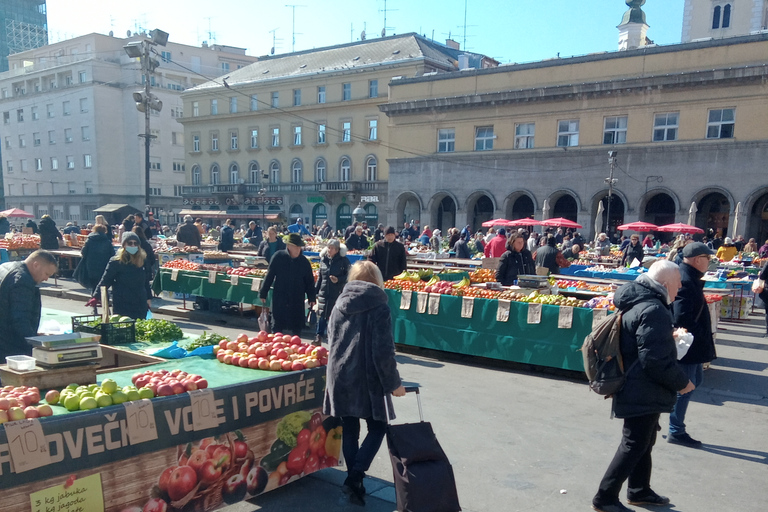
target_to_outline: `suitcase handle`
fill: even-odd
[[[424,423],[424,419],[420,393],[420,386],[406,386],[405,389],[406,394],[409,393],[415,393],[417,397],[417,403],[419,411],[420,421]],[[389,408],[387,404],[387,400],[385,400],[385,412],[386,416],[387,424],[389,424]]]

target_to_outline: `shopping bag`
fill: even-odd
[[[261,314],[260,315],[258,319],[259,329],[265,331],[269,331],[269,315],[266,309],[262,308]]]
[[[762,279],[757,278],[752,284],[752,290],[755,294],[759,294],[762,293],[765,287],[765,281]]]

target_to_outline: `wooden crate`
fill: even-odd
[[[60,389],[71,383],[86,384],[96,383],[96,372],[99,367],[97,364],[88,364],[88,365],[59,368],[44,369],[39,367],[26,371],[12,370],[6,365],[0,365],[0,379],[3,385],[38,387],[40,390],[51,389]]]

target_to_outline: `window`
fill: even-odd
[[[271,107],[274,108],[278,108],[279,104],[279,93],[278,91],[275,91],[271,92]]]
[[[351,83],[343,83],[342,86],[342,101],[347,101],[351,100]]]
[[[74,85],[73,84],[73,79],[71,75],[68,75],[64,77],[65,79],[65,85],[68,86]]]
[[[42,171],[43,169],[42,159],[40,158],[35,158],[34,160],[35,166],[35,170],[38,171]]]
[[[535,128],[535,123],[521,123],[515,125],[515,149],[529,149],[534,148]]]
[[[211,134],[211,151],[219,151],[219,145],[218,134],[219,133],[215,132]]]
[[[212,99],[210,103],[210,114],[213,115],[217,115],[218,113],[218,100],[216,99]]]
[[[296,146],[301,146],[302,144],[302,127],[300,126],[294,126],[294,134],[293,145]]]
[[[185,165],[183,161],[174,161],[172,165],[173,171],[174,172],[184,172],[185,170]]]
[[[85,83],[86,81],[86,72],[84,71],[79,71],[78,73],[79,83]]]
[[[258,130],[256,129],[252,129],[250,135],[250,147],[254,149],[258,148]]]
[[[315,176],[316,182],[321,183],[326,181],[326,164],[325,160],[321,158],[317,160],[315,167]]]
[[[237,113],[237,98],[236,96],[232,96],[229,100],[229,109],[230,113]]]
[[[27,164],[27,160],[25,159],[21,159],[20,162],[20,171],[23,172],[23,173],[28,171]]]
[[[194,101],[193,103],[192,101],[192,117],[198,117],[199,115],[199,103],[198,101]]]
[[[11,145],[10,136],[6,136],[4,140],[5,140],[5,148],[7,149],[11,149]]]
[[[377,161],[375,157],[369,157],[366,162],[366,181],[377,181]]]
[[[56,157],[52,157],[50,158],[51,170],[58,170],[58,160]]]
[[[250,96],[250,111],[254,111],[258,110],[258,103],[257,96],[258,95],[254,94]]]
[[[26,146],[24,135],[19,135],[19,143],[18,147],[21,148],[25,148]]]
[[[13,173],[13,161],[11,160],[7,160],[6,163],[6,171],[9,173]]]
[[[200,136],[198,135],[193,135],[193,152],[200,152]]]
[[[677,135],[679,123],[679,113],[663,113],[655,115],[654,120],[653,141],[672,141],[677,140]]]
[[[54,108],[53,104],[48,104],[46,105],[47,117],[49,118],[53,118],[54,116]]]
[[[84,183],[85,189],[85,193],[88,194],[93,194],[93,182],[89,181],[85,181]],[[86,211],[88,211],[88,209],[86,206]]]
[[[377,140],[377,120],[375,119],[370,119],[368,122],[368,140],[373,141]]]
[[[228,72],[230,69],[230,63],[226,62],[222,62],[221,65],[223,73],[224,72]]]
[[[326,87],[324,86],[318,86],[317,89],[317,103],[322,104],[326,103]]]
[[[213,164],[211,168],[211,185],[218,185],[220,181],[220,173],[218,165],[214,164]]]
[[[707,128],[707,139],[715,139],[732,138],[734,133],[735,117],[735,109],[731,108],[726,109],[714,109],[709,111],[709,114]]]
[[[578,146],[579,128],[579,120],[566,120],[558,122],[558,131],[557,146],[561,147]]]
[[[238,148],[238,133],[236,132],[230,132],[230,149],[233,150],[237,150]]]
[[[627,125],[628,116],[616,116],[614,117],[606,117],[604,121],[604,129],[603,144],[619,144],[626,143]]]
[[[91,155],[89,154],[84,154],[83,157],[83,164],[84,168],[91,168],[92,166],[92,162]],[[157,162],[158,168],[157,170],[159,170],[159,162]]]
[[[301,104],[301,89],[294,89],[293,92],[293,106],[300,106]]]
[[[446,152],[455,152],[455,128],[449,128],[447,129],[438,129],[438,146],[437,150],[439,153]]]
[[[23,109],[17,109],[17,121],[19,122],[23,122],[24,120],[24,113]]]
[[[341,142],[351,142],[351,121],[346,121],[342,123],[342,135]]]
[[[6,124],[10,124],[10,112],[6,111],[7,112],[3,112],[3,123]]]
[[[280,182],[280,170],[278,161],[273,161],[270,165],[270,184],[276,184]]]
[[[90,130],[88,126],[84,126],[82,127],[81,128],[81,132],[82,140],[85,141],[89,141],[90,139]]]
[[[260,181],[260,177],[259,168],[257,163],[254,162],[249,165],[249,171],[250,183],[254,184],[258,184]]]
[[[71,194],[77,194],[74,183],[70,182],[68,182],[68,193]]]
[[[41,144],[41,140],[39,131],[35,133],[33,133],[33,145],[36,146],[40,146]]]
[[[183,142],[183,134],[180,132],[171,132],[171,141],[172,145],[181,145]]]
[[[475,140],[475,151],[493,150],[493,141],[495,138],[492,126],[488,126],[484,127],[476,127]]]
[[[370,80],[369,83],[369,98],[374,98],[378,97],[378,80]]]
[[[71,143],[73,140],[72,133],[72,129],[70,128],[65,128],[64,133],[65,143]]]
[[[199,166],[195,166],[192,171],[192,185],[200,186],[201,182],[201,170]]]
[[[271,146],[274,147],[279,147],[279,142],[280,144],[279,137],[279,127],[276,127],[272,128],[272,135]]]
[[[231,184],[235,184],[239,183],[239,170],[238,165],[234,163],[230,165],[229,172],[229,183]]]
[[[712,29],[724,28],[728,28],[730,26],[731,10],[731,4],[727,4],[723,5],[715,5],[713,12]]]
[[[172,53],[168,51],[161,51],[161,57],[162,61],[167,63],[171,61],[172,59]]]
[[[50,130],[49,132],[48,130],[48,136],[49,144],[55,144],[55,132],[54,130]]]
[[[324,124],[318,124],[317,133],[317,143],[320,144],[326,144],[326,125]]]
[[[39,115],[38,108],[37,106],[33,106],[32,108],[31,106],[31,114],[32,120],[39,120]]]
[[[340,163],[339,172],[339,180],[345,182],[350,180],[351,170],[351,166],[349,158],[343,157]]]
[[[291,176],[292,183],[302,183],[303,179],[302,174],[302,166],[300,160],[295,160],[292,165],[292,169]]]
[[[76,167],[75,166],[74,156],[68,156],[70,155],[66,156],[66,160],[67,164],[66,167],[68,170],[72,170]]]
[[[81,113],[87,113],[88,111],[88,102],[87,98],[80,98],[79,102],[80,110]]]

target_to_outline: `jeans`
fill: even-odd
[[[593,499],[593,505],[607,505],[619,503],[619,494],[624,481],[628,481],[627,493],[629,497],[643,495],[650,491],[650,481],[652,466],[651,453],[657,437],[657,432],[660,428],[658,422],[660,414],[657,413],[624,419],[623,437],[614,457],[601,481],[598,492]]]
[[[683,395],[678,394],[676,403],[673,410],[670,415],[669,422],[669,435],[680,435],[686,433],[685,422],[685,416],[693,391]],[[697,387],[703,382],[703,364],[686,364],[678,363],[680,367],[685,373],[693,384]]]
[[[317,320],[316,335],[325,337],[327,334],[327,319],[322,316],[323,315],[318,315]]]
[[[353,472],[365,473],[369,468],[381,445],[385,435],[386,429],[386,423],[372,418],[364,418],[367,423],[368,432],[361,446],[359,445],[360,425],[360,419],[356,417],[346,416],[342,418],[342,448],[347,467],[347,472],[351,474]]]

